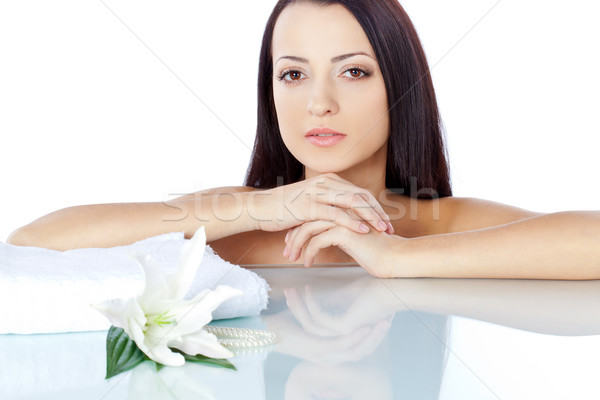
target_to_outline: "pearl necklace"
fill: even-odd
[[[276,334],[270,331],[242,328],[237,328],[218,326],[208,325],[203,328],[208,332],[214,334],[222,345],[233,351],[237,354],[242,353],[241,349],[261,349],[270,348],[275,342],[276,338]]]

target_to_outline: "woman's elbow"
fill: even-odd
[[[32,237],[31,233],[27,226],[22,227],[17,229],[10,234],[5,243],[18,246],[34,246],[34,241]]]
[[[50,248],[54,248],[50,244],[45,242],[43,233],[37,227],[30,225],[26,225],[19,228],[12,232],[7,238],[6,243],[17,246],[39,247]]]

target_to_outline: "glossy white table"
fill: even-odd
[[[357,267],[301,269],[276,268],[254,269],[272,285],[270,307],[259,317],[219,321],[214,324],[274,330],[279,336],[278,344],[268,351],[240,355],[232,359],[238,370],[233,371],[192,364],[177,368],[165,368],[157,373],[146,363],[127,373],[105,381],[105,332],[94,332],[47,335],[0,335],[0,399],[278,399],[344,400],[353,399],[600,399],[600,281],[453,280],[449,279],[375,279]]]

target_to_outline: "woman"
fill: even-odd
[[[259,99],[257,136],[244,187],[215,188],[162,203],[99,205],[68,208],[48,215],[12,233],[9,243],[65,249],[92,246],[115,246],[169,231],[185,231],[189,237],[201,224],[206,226],[207,240],[223,258],[237,264],[326,263],[356,262],[372,274],[381,277],[410,277],[417,276],[566,279],[594,279],[600,277],[600,216],[598,212],[537,213],[486,201],[452,197],[440,121],[427,62],[415,30],[405,12],[395,0],[370,1],[278,1],[268,22],[263,40],[259,70]]]

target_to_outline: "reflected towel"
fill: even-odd
[[[133,297],[142,292],[144,277],[142,267],[127,255],[136,249],[148,254],[168,273],[172,273],[181,247],[185,240],[182,233],[169,233],[140,241],[131,245],[108,248],[90,248],[70,250],[65,252],[33,247],[22,247],[0,243],[0,300],[3,310],[0,320],[0,334],[13,333],[23,334],[89,331],[108,329],[110,325],[107,319],[89,305],[113,298]],[[202,263],[186,297],[190,298],[205,288],[213,289],[218,285],[226,285],[242,290],[244,295],[227,300],[213,312],[213,319],[219,319],[258,315],[267,305],[269,288],[266,281],[253,272],[223,260],[207,245]]]
[[[236,367],[236,371],[219,368],[209,368],[201,364],[189,363],[177,368],[164,367],[158,373],[152,363],[143,363],[131,371],[108,380],[103,379],[106,373],[106,332],[84,332],[71,334],[33,335],[0,335],[0,352],[3,368],[0,368],[0,396],[1,400],[16,399],[91,399],[95,400],[128,399],[225,399],[264,400],[263,362],[268,353],[264,352],[241,354],[229,359]],[[255,317],[235,321],[236,326],[254,328]],[[258,320],[258,328],[265,328]]]

